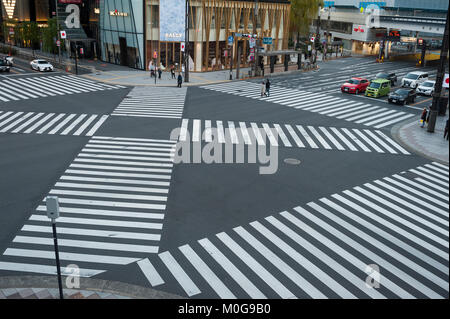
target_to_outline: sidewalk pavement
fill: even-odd
[[[88,278],[80,278],[80,289],[69,289],[65,288],[66,277],[62,277],[64,299],[184,299],[183,297],[144,287],[118,282]],[[0,278],[0,299],[59,299],[59,290],[56,276],[6,276]]]
[[[443,138],[445,125],[449,115],[438,116],[434,133],[427,132],[427,127],[421,128],[419,124],[419,116],[413,122],[409,121],[406,123],[401,123],[393,127],[392,132],[393,136],[404,146],[412,152],[419,154],[431,160],[439,162],[443,164],[449,165],[449,141]]]

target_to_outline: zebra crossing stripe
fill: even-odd
[[[25,120],[29,117],[34,114],[32,111],[31,113],[27,113],[23,116],[18,119],[15,121],[11,123],[7,126],[0,130],[0,132],[5,132],[9,130],[13,127]]]
[[[292,144],[291,144],[281,128],[280,125],[276,124],[274,124],[274,128],[276,129],[277,133],[277,134],[282,140],[284,144],[284,146],[288,147],[292,147]]]
[[[366,152],[370,152],[372,151],[368,148],[355,136],[347,129],[346,128],[342,128],[342,131],[347,134],[350,138],[351,139],[362,149]]]
[[[296,125],[297,128],[305,139],[312,148],[318,148],[317,144],[316,144],[303,127],[302,125]]]
[[[78,130],[73,133],[73,135],[77,136],[81,134],[94,120],[97,116],[98,115],[91,115],[88,120],[83,123],[84,124],[80,126]]]
[[[268,138],[271,144],[272,145],[277,147],[278,145],[277,139],[274,136],[271,129],[268,125],[267,123],[262,123],[263,128],[266,133],[266,135]]]
[[[294,140],[296,142],[297,146],[302,148],[305,147],[305,146],[300,139],[297,134],[294,130],[291,125],[287,124],[285,126],[288,131],[290,135]]]
[[[383,178],[386,180],[398,186],[400,186],[411,192],[421,196],[428,199],[431,199],[432,197],[428,195],[424,194],[424,192],[431,194],[436,197],[441,199],[444,200],[443,202],[437,201],[435,203],[447,208],[449,204],[444,202],[447,201],[448,203],[448,196],[439,193],[429,188],[419,184],[411,181],[396,174],[392,176],[392,177],[400,180],[410,185],[414,186],[414,188],[408,186],[404,184],[398,182],[398,181],[391,178]],[[420,191],[416,190],[418,189],[422,190]],[[441,203],[443,204],[438,204]]]
[[[408,152],[402,147],[397,143],[396,143],[390,138],[381,131],[377,130],[375,130],[375,134],[376,133],[379,135],[390,144],[398,150],[403,154],[408,155],[410,155],[410,153]]]
[[[245,123],[243,122],[239,122],[239,126],[244,140],[244,143],[248,145],[249,144],[251,144],[251,141],[249,133],[247,129],[247,127]]]
[[[215,260],[233,279],[251,298],[256,299],[268,299],[247,277],[218,249],[206,238],[205,238],[198,241],[198,242]]]
[[[233,229],[245,240],[260,253],[271,263],[302,289],[306,286],[310,291],[313,286],[310,283],[276,255],[253,236],[241,227]],[[315,265],[305,258],[303,258],[301,265],[321,281],[326,283],[330,288],[338,293],[342,298],[354,298],[356,297]],[[316,291],[314,295],[321,295],[321,298],[326,297]]]
[[[218,121],[220,120],[216,121],[217,129],[217,137],[218,143],[225,143],[225,135],[222,121]]]
[[[432,165],[437,166],[447,171],[448,173],[449,168],[448,166],[435,162],[433,162]]]
[[[153,287],[163,284],[164,284],[164,281],[151,263],[148,258],[147,258],[137,261],[137,264],[140,268],[144,274],[147,279]]]
[[[376,128],[381,128],[389,125],[392,124],[402,121],[415,115],[413,114],[407,114],[403,116],[402,116],[386,122],[385,123],[374,126]],[[370,125],[370,123],[366,123],[366,125]]]
[[[41,116],[45,114],[46,113],[37,113],[37,114],[27,121],[12,131],[12,133],[16,133],[20,131],[29,125],[33,122],[40,118]]]
[[[336,140],[332,134],[327,131],[326,128],[321,126],[319,128],[326,136],[337,148],[337,149],[341,150],[345,150],[345,148]]]
[[[412,233],[408,230],[406,230],[390,222],[389,219],[384,218],[365,209],[361,206],[349,200],[338,194],[335,194],[331,196],[337,200],[345,204],[355,210],[360,212],[366,216],[379,223],[388,227],[393,231],[418,244],[436,255],[448,260],[448,254],[440,249],[417,236]],[[344,191],[344,195],[345,194],[359,201],[364,204],[368,207],[372,204],[368,201],[366,201],[361,197],[349,191]],[[402,219],[393,214],[387,211],[376,205],[375,208],[381,208],[378,212],[385,213],[385,216],[390,217],[391,219],[401,223]],[[418,228],[413,227],[412,230],[416,230],[416,232]]]
[[[30,273],[37,273],[42,274],[57,275],[57,270],[55,265],[51,266],[36,264],[23,263],[3,262],[0,261],[0,269],[5,270],[14,271],[18,271]],[[91,277],[99,274],[105,272],[105,270],[88,269],[84,268],[80,268],[78,275],[81,277]],[[65,267],[61,267],[61,273],[63,276],[72,275],[73,273],[73,269]]]
[[[195,142],[200,142],[201,136],[201,132],[200,134],[201,128],[201,121],[197,119],[193,120],[193,128],[192,141]]]
[[[90,229],[72,228],[64,227],[58,227],[58,233],[63,234],[68,234],[82,236],[89,236],[110,238],[112,235],[114,238],[133,239],[143,240],[150,241],[159,241],[161,236],[162,235],[156,234],[151,234],[136,232],[109,231],[106,230]],[[52,227],[48,226],[24,225],[20,231],[35,232],[48,233],[52,233]]]
[[[113,256],[100,255],[84,254],[75,253],[59,252],[59,258],[63,260],[81,262],[98,263],[102,263],[116,265],[125,265],[129,264],[138,260],[138,258],[123,257]],[[35,258],[42,258],[47,259],[54,260],[55,256],[55,252],[53,250],[49,251],[41,250],[32,250],[22,249],[8,248],[4,253],[5,256],[13,256]]]
[[[211,120],[205,120],[205,131],[204,133],[205,137],[205,141],[209,143],[210,142],[212,142],[212,135],[211,124]]]
[[[98,129],[107,119],[110,116],[106,115],[102,115],[100,119],[96,123],[86,134],[86,136],[92,136]]]
[[[424,166],[431,169],[432,170],[448,176],[449,174],[449,172],[447,171],[430,164],[425,164]]]
[[[411,201],[415,202],[419,204],[424,205],[423,200],[416,197],[417,196],[412,196],[405,192],[400,190],[399,189],[379,180],[377,180],[373,182],[385,188],[406,198]],[[426,206],[427,208],[436,212],[444,216],[448,216],[448,211],[446,210],[439,209],[439,208],[431,204],[427,203]],[[415,192],[413,189],[409,188],[410,192],[411,190],[418,195],[421,195],[421,197],[426,197],[430,200],[432,200],[435,204],[440,205],[444,207],[449,206],[444,203],[439,201],[419,192]],[[401,187],[405,187],[399,183]],[[395,180],[394,183],[395,185]]]
[[[186,141],[187,135],[187,128],[189,119],[183,119],[182,122],[181,128],[180,130],[179,141]]]
[[[423,171],[424,173],[432,175],[436,177],[445,180],[443,181],[448,181],[448,178],[445,176],[441,176],[443,175],[436,172],[432,171],[434,170],[427,169],[424,167],[417,167],[417,169]]]
[[[220,240],[254,272],[272,289],[281,297],[285,299],[296,299],[295,295],[294,295],[277,279],[249,254],[234,241],[230,236],[223,232],[216,235]]]
[[[184,245],[179,247],[179,250],[183,253],[186,258],[194,267],[211,287],[217,294],[220,298],[225,299],[236,299],[236,297],[226,286],[215,274],[199,256],[195,252],[189,245]]]
[[[384,268],[385,267],[390,269],[390,272],[410,285],[414,285],[420,292],[431,298],[443,299],[441,296],[411,276],[386,260],[351,238],[335,228],[328,223],[310,213],[311,212],[299,207],[293,208],[301,215],[305,217],[340,240],[347,243],[353,247]],[[356,231],[356,227],[354,230]]]
[[[7,124],[16,118],[22,115],[25,112],[19,112],[15,114],[8,118],[2,122],[0,122],[0,127],[1,127]]]
[[[185,272],[175,259],[168,251],[167,251],[159,254],[158,255],[162,261],[172,274],[184,290],[189,297],[202,293],[199,289],[195,284]]]
[[[258,145],[265,145],[265,142],[263,138],[262,137],[261,133],[257,124],[252,122],[251,124],[250,122],[253,132],[253,133],[257,141]]]
[[[51,127],[60,119],[66,115],[65,113],[61,113],[63,114],[59,114],[50,121],[45,125],[38,130],[37,132],[36,130],[36,134],[41,134],[43,133]]]
[[[332,201],[326,198],[321,198],[320,201],[324,204],[335,210],[344,216],[346,216],[360,225],[382,236],[394,244],[398,247],[409,253],[410,253],[419,258],[426,263],[427,263],[436,269],[448,275],[449,268],[438,262],[434,259],[415,248],[410,245],[404,241],[396,237],[376,226],[372,223],[367,221]],[[361,207],[360,213],[366,214],[365,215],[370,218],[372,215],[372,219],[380,221],[381,219],[377,216],[369,212]],[[332,196],[337,200],[343,200],[343,197],[336,194]],[[409,234],[405,230],[403,232],[406,238],[411,238]],[[386,226],[390,226],[390,224],[386,224]]]
[[[416,178],[415,180],[421,183],[438,190],[440,191],[448,194],[449,192],[449,190],[439,186],[432,182],[425,180],[421,178]],[[415,171],[418,172],[415,174],[419,174],[420,172]],[[430,179],[429,177],[425,176],[426,178]],[[410,171],[414,172],[413,170]],[[421,176],[423,175],[421,174],[420,174]]]
[[[412,270],[419,271],[421,275],[439,286],[444,289],[448,288],[448,283],[438,277],[426,269],[409,259],[404,256],[397,251],[384,244],[380,241],[371,236],[337,216],[333,214],[329,211],[314,203],[309,203],[308,206],[312,208],[316,211],[323,215],[332,220],[337,224],[340,225],[360,238],[366,242],[368,242],[375,246],[381,251],[391,256]]]
[[[77,115],[75,114],[70,114],[70,115],[66,117],[66,118],[50,131],[49,130],[48,134],[54,134],[56,133],[63,127],[71,120]],[[30,127],[30,132],[35,128],[31,129]],[[29,131],[25,131],[26,134]],[[38,126],[37,124],[36,128]]]
[[[378,152],[380,153],[384,153],[384,152],[378,145],[374,143],[358,129],[353,129],[353,133],[354,132],[364,140],[368,144],[374,149]]]
[[[235,122],[229,121],[228,122],[228,128],[230,135],[231,143],[234,144],[238,144],[238,138],[234,123]]]
[[[330,145],[324,140],[322,136],[318,133],[314,127],[310,126],[308,126],[309,129],[312,133],[323,146],[326,149],[331,149]]]

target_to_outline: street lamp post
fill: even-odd
[[[254,64],[255,76],[258,75],[259,75],[259,64],[258,66],[259,52],[260,40],[258,36],[257,35],[255,43],[256,45],[256,52],[254,58]],[[253,17],[253,35],[257,34],[257,30],[258,10],[258,0],[255,0],[255,5]]]
[[[438,106],[441,99],[441,95],[442,89],[445,70],[445,65],[447,58],[449,46],[449,38],[448,40],[449,32],[449,13],[447,10],[447,15],[445,28],[441,50],[440,58],[440,62],[438,68],[436,78],[435,89],[433,94],[433,98],[432,105],[430,109],[430,117],[427,129],[428,132],[433,133],[435,128],[436,120],[438,112]]]
[[[58,47],[58,60],[61,67],[61,46],[60,31],[59,22],[58,5],[58,0],[55,0],[55,11],[56,15],[57,31],[57,36],[59,44]]]
[[[184,51],[185,59],[185,73],[184,82],[189,82],[189,56],[190,58],[189,51],[189,0],[186,0],[186,7],[185,26],[185,53]]]

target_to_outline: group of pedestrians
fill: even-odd
[[[426,124],[428,124],[430,117],[431,112],[429,111],[431,110],[426,107],[424,107],[420,117],[420,125],[422,129],[425,125]],[[447,140],[449,139],[449,119],[447,119],[446,124],[444,130],[444,134],[443,138]]]
[[[270,95],[270,89],[271,83],[268,78],[266,80],[262,80],[261,85],[261,97],[265,96],[269,97]]]
[[[150,76],[151,78],[154,77],[156,78],[156,74],[158,74],[158,79],[161,79],[162,72],[162,68],[160,65],[159,67],[152,62],[154,61],[150,61],[149,64]],[[181,73],[180,72],[176,78],[175,73],[175,66],[173,65],[171,65],[170,70],[171,75],[171,79],[176,79],[177,81],[177,87],[181,88],[181,87],[183,80]]]

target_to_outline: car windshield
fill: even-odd
[[[40,60],[36,62],[39,64],[48,64],[48,62],[44,60]]]
[[[369,87],[372,88],[378,89],[380,87],[380,83],[372,82]]]
[[[407,79],[411,79],[415,80],[417,79],[419,75],[415,74],[407,74],[406,77]]]
[[[388,74],[384,73],[378,73],[376,76],[376,78],[388,78]]]
[[[422,85],[422,86],[427,87],[433,87],[434,85],[434,83],[432,82],[424,82]]]
[[[352,84],[359,84],[360,82],[360,81],[355,79],[351,79],[347,81],[347,83]]]
[[[408,92],[410,91],[403,89],[399,89],[395,91],[395,94],[399,95],[404,96],[408,95]]]

